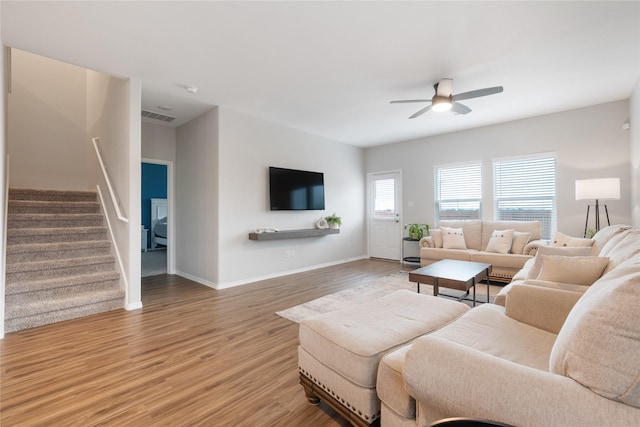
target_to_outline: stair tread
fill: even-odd
[[[80,249],[101,248],[109,248],[111,243],[107,240],[87,240],[85,241],[64,242],[42,243],[26,243],[7,245],[7,254],[15,254],[27,252],[37,252],[56,251]]]
[[[7,216],[8,220],[49,220],[62,219],[67,220],[90,219],[101,219],[102,215],[98,213],[9,213]]]
[[[115,256],[108,254],[110,255],[102,255],[49,260],[35,261],[20,262],[8,264],[6,268],[7,273],[11,273],[49,269],[62,268],[72,266],[87,265],[107,263],[115,262]]]
[[[103,232],[107,232],[107,227],[101,226],[90,226],[86,227],[48,227],[12,228],[8,229],[8,236],[30,236],[58,234],[86,234]]]
[[[5,319],[14,319],[25,315],[25,312],[29,316],[61,310],[69,308],[89,305],[99,303],[104,301],[117,299],[124,297],[125,291],[116,286],[113,286],[99,291],[83,292],[74,293],[66,297],[61,297],[54,300],[36,300],[28,302],[24,302],[17,307],[8,305],[5,311]]]
[[[30,291],[34,291],[58,288],[68,286],[76,286],[112,280],[118,280],[121,276],[115,269],[111,271],[97,272],[93,273],[72,275],[61,277],[38,280],[17,282],[18,283],[6,283],[6,294],[11,295]]]

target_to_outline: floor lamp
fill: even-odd
[[[595,200],[595,228],[596,232],[600,230],[600,207],[604,206],[608,226],[610,223],[607,205],[600,205],[599,200],[620,200],[620,178],[603,178],[601,179],[588,179],[575,181],[575,188],[576,200]],[[587,211],[584,234],[586,238],[589,221],[589,214],[591,205],[587,205]]]

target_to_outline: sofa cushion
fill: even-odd
[[[503,359],[548,372],[549,354],[557,335],[517,321],[507,316],[504,307],[493,304],[484,304],[474,308],[455,321],[432,333],[432,336],[446,339]]]
[[[483,220],[442,220],[438,222],[438,227],[462,228],[464,233],[466,246],[468,249],[483,250],[486,246],[486,242],[482,245],[482,240]],[[494,229],[493,227],[490,232]]]
[[[616,236],[609,241],[616,244],[611,248],[608,243],[605,246],[602,251],[602,256],[607,256],[610,261],[604,273],[605,274],[612,270],[622,263],[640,253],[640,230],[629,230],[619,235],[621,237]]]
[[[486,263],[492,264],[493,267],[503,267],[515,269],[521,269],[528,260],[533,258],[525,255],[507,254],[502,254],[486,252],[478,252],[474,251],[470,253],[470,261]]]
[[[513,254],[523,254],[525,246],[528,244],[531,239],[531,233],[527,232],[514,231],[512,244],[510,252]]]
[[[614,237],[619,235],[626,230],[630,229],[632,226],[624,225],[612,225],[604,228],[597,232],[592,238],[593,242],[591,255],[595,256],[599,256],[601,251],[608,242]],[[603,254],[602,256],[607,256]]]
[[[299,331],[300,346],[322,364],[361,387],[375,387],[378,364],[384,354],[455,319],[468,310],[468,306],[462,303],[404,290],[400,290],[388,295],[355,307],[322,314],[303,320],[300,324]]]
[[[553,238],[551,242],[551,246],[570,247],[580,246],[584,246],[591,247],[593,243],[593,239],[578,238],[567,235],[558,231],[556,231]]]
[[[513,241],[514,230],[510,229],[511,230],[494,230],[488,243],[485,250],[488,252],[492,252],[497,253],[506,254],[510,252]]]
[[[537,279],[542,265],[542,256],[545,255],[572,256],[588,256],[590,253],[590,247],[567,247],[545,246],[540,246],[533,261],[524,278],[526,280]]]
[[[439,248],[427,248],[423,247],[420,250],[421,261],[437,261],[447,259],[466,261],[470,261],[473,253],[474,255],[478,251],[470,250],[449,249]]]
[[[404,389],[403,370],[406,353],[410,349],[411,345],[406,345],[384,356],[378,367],[377,391],[379,398],[397,414],[405,418],[415,418],[415,401]]]
[[[443,246],[444,249],[467,249],[465,242],[464,232],[462,228],[457,228],[441,227],[442,232]]]
[[[493,220],[484,220],[482,226],[482,248],[485,249],[493,231],[496,230],[512,229],[519,232],[526,232],[531,233],[530,240],[536,240],[541,239],[541,225],[540,221],[515,221]]]
[[[536,279],[538,280],[554,282],[569,283],[586,286],[590,285],[600,278],[609,261],[609,258],[603,257],[568,257],[553,255],[540,255],[542,262],[540,272]]]
[[[431,231],[430,229],[430,234],[432,237],[434,244],[435,248],[443,248],[442,231],[441,229],[432,229]]]
[[[573,308],[559,334],[551,353],[550,362],[550,372],[569,377],[601,396],[640,408],[640,304],[640,254],[604,276],[589,288]]]

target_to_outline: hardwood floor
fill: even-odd
[[[329,408],[309,405],[298,382],[297,363],[298,325],[274,314],[278,311],[346,288],[358,282],[400,271],[400,264],[375,260],[363,260],[218,291],[177,276],[156,276],[142,279],[143,309],[132,311],[120,310],[9,334],[0,343],[0,426],[83,426],[106,425],[165,426],[344,426],[349,425]]]

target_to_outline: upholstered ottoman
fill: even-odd
[[[380,403],[376,391],[378,364],[384,355],[424,334],[431,332],[455,320],[470,308],[465,304],[405,290],[399,290],[389,295],[353,308],[335,311],[311,317],[300,322],[298,357],[300,380],[310,403],[318,404],[321,399],[356,426],[368,426],[380,418]]]

